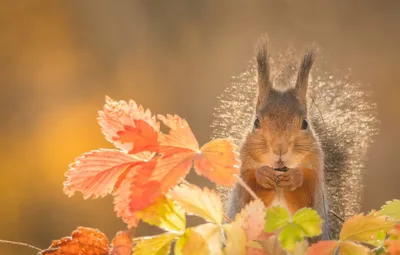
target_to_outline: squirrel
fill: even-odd
[[[248,133],[240,149],[241,171],[240,175],[244,181],[264,203],[266,207],[277,205],[285,207],[293,214],[298,210],[304,207],[310,207],[316,210],[324,220],[322,239],[329,239],[329,229],[327,225],[327,204],[324,185],[324,155],[321,145],[317,136],[308,120],[308,111],[307,90],[309,82],[309,74],[315,59],[315,49],[306,51],[302,59],[294,86],[283,90],[276,89],[271,81],[269,57],[266,38],[262,37],[259,42],[256,51],[257,78],[258,94],[256,106],[255,118],[252,130]],[[229,204],[229,217],[234,217],[247,204],[254,198],[238,183],[232,192]]]
[[[271,58],[267,46],[267,36],[263,35],[258,41],[255,57],[246,70],[233,77],[232,81],[219,98],[220,105],[215,109],[213,125],[213,138],[230,137],[240,149],[241,169],[241,177],[267,206],[282,205],[293,213],[298,208],[306,206],[316,209],[323,219],[323,234],[310,241],[316,241],[322,239],[337,238],[344,219],[360,213],[363,183],[367,150],[378,130],[377,106],[371,99],[372,93],[366,85],[352,80],[349,73],[343,76],[341,72],[327,72],[323,61],[318,61],[318,66],[312,69],[316,56],[315,50],[306,51],[300,62],[294,49],[288,49],[283,54],[278,52],[278,58]],[[232,189],[217,185],[216,189],[226,207],[228,216],[232,219],[253,197],[238,184]]]

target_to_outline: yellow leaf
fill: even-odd
[[[174,254],[177,255],[192,255],[211,254],[208,246],[206,241],[201,234],[200,234],[193,229],[187,229],[184,235],[179,238],[175,245]]]
[[[166,233],[160,235],[149,237],[145,237],[134,240],[135,244],[136,244],[132,255],[169,255],[172,240],[178,236],[180,236],[179,235],[171,233]]]
[[[221,227],[217,225],[211,223],[207,223],[198,226],[194,228],[196,232],[197,232],[203,236],[207,243],[210,251],[212,255],[222,255],[222,235],[223,233]]]
[[[207,223],[193,228],[190,228],[186,230],[184,235],[180,237],[175,246],[175,253],[173,253],[177,255],[196,254],[203,254],[222,255],[222,243],[221,239],[222,235],[221,228],[215,224]]]
[[[384,206],[383,205],[380,211],[378,211],[378,214],[387,216],[397,221],[400,221],[400,200],[395,200],[387,202]]]
[[[219,225],[221,224],[223,215],[223,210],[221,201],[219,196],[215,192],[211,191],[207,188],[201,189],[198,187],[193,185],[189,187],[188,185],[180,185],[171,190],[169,194],[174,200],[178,202],[187,213],[199,216],[205,219],[205,220],[213,222]]]
[[[359,242],[370,242],[378,237],[382,231],[388,231],[394,227],[394,222],[390,221],[387,221],[385,216],[379,216],[374,214],[366,215],[360,214],[354,216],[348,220],[344,223],[340,235],[340,240],[343,241],[347,240]]]
[[[223,227],[224,230],[227,238],[226,243],[226,245],[224,249],[224,253],[228,255],[231,254],[241,255],[245,255],[246,253],[246,235],[244,231],[241,227],[237,222],[233,222],[232,224],[225,224]]]
[[[145,222],[149,224],[157,226],[167,231],[172,232],[180,232],[184,231],[186,227],[186,223],[185,212],[173,201],[164,196],[156,200],[155,204],[141,211],[136,212],[136,216]]]

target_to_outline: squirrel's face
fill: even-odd
[[[270,90],[263,104],[258,107],[257,116],[255,120],[253,131],[248,135],[247,144],[248,153],[252,154],[252,157],[261,163],[277,169],[286,167],[291,168],[297,167],[298,162],[302,162],[303,158],[314,152],[314,148],[318,148],[317,143],[308,124],[306,114],[306,106],[297,98],[296,90],[292,89],[284,92],[274,90]]]
[[[307,123],[307,105],[306,98],[309,73],[314,61],[314,51],[307,51],[302,60],[298,74],[295,86],[291,89],[284,91],[275,90],[270,79],[270,70],[267,51],[267,43],[265,38],[261,38],[256,54],[258,81],[258,96],[256,110],[257,117],[254,124],[254,129],[248,136],[244,147],[250,155],[260,163],[268,165],[274,168],[295,168],[304,158],[316,151],[319,147],[315,138]]]

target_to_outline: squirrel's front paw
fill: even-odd
[[[280,187],[286,188],[291,191],[293,191],[302,186],[303,181],[304,177],[302,171],[298,169],[289,169],[288,171],[282,174],[277,177],[278,179],[277,186]]]
[[[255,177],[258,184],[263,187],[267,189],[275,189],[276,185],[276,174],[275,170],[267,166],[264,166],[260,168],[255,172]]]

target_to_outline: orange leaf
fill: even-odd
[[[119,231],[115,236],[112,242],[112,247],[109,253],[109,255],[131,255],[132,253],[132,249],[133,245],[132,236],[128,231]]]
[[[391,235],[388,240],[385,241],[385,245],[386,245],[391,255],[400,255],[400,224],[397,224],[390,232]]]
[[[113,143],[117,147],[125,151],[128,151],[133,154],[138,152],[149,151],[156,151],[158,142],[159,124],[149,110],[145,111],[143,107],[138,105],[132,100],[128,102],[124,101],[115,101],[108,97],[106,97],[106,103],[102,111],[99,111],[98,121],[107,140]],[[149,154],[144,154],[143,157],[149,157]]]
[[[269,255],[269,253],[265,251],[261,248],[247,247],[246,248],[246,254],[249,255]]]
[[[338,246],[338,242],[336,241],[320,241],[310,246],[307,251],[307,255],[334,255],[336,250]]]
[[[64,192],[71,197],[76,191],[82,192],[85,199],[92,197],[103,197],[111,193],[114,189],[118,187],[124,176],[136,166],[144,163],[143,161],[136,157],[129,155],[117,150],[111,150],[101,149],[103,150],[92,151],[84,154],[75,160],[75,162],[71,164],[69,169],[66,174],[67,180],[64,184]]]
[[[200,148],[201,154],[197,154],[194,162],[194,166],[197,173],[203,175],[212,181],[220,185],[233,186],[236,182],[235,174],[239,174],[239,162],[236,152],[235,154],[236,147],[233,143],[228,140],[224,139],[216,139],[209,142]]]
[[[162,121],[164,124],[170,128],[169,134],[160,134],[159,138],[160,146],[159,153],[166,155],[171,155],[177,153],[193,151],[194,152],[199,152],[199,146],[197,141],[188,124],[185,120],[180,117],[176,115],[170,115],[164,116],[162,115],[158,115],[158,119]]]
[[[340,255],[373,255],[373,253],[371,250],[364,246],[353,242],[347,241],[342,241],[340,245]]]
[[[105,234],[96,229],[79,227],[74,231],[73,230],[71,237],[65,237],[59,240],[53,241],[52,245],[48,249],[44,250],[39,253],[41,255],[79,255],[83,254],[88,255],[107,255],[109,251],[109,241]]]

